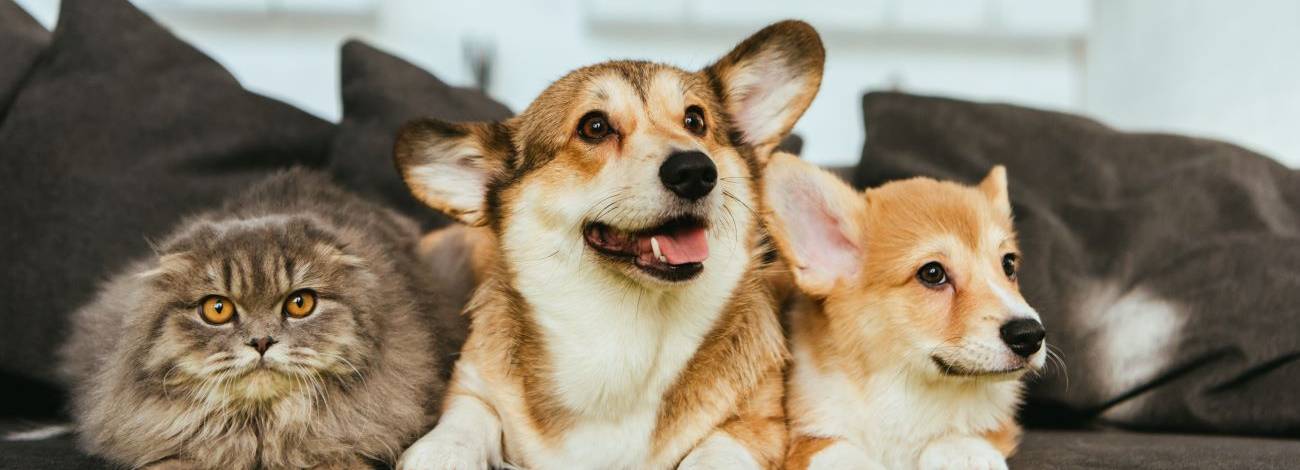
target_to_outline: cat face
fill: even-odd
[[[268,217],[227,223],[202,223],[165,246],[157,268],[142,275],[148,285],[138,327],[148,331],[135,358],[148,378],[161,384],[170,394],[183,389],[206,401],[259,403],[294,393],[319,393],[326,381],[345,383],[362,379],[379,340],[370,333],[378,330],[368,314],[376,279],[362,261],[311,219],[303,217]]]

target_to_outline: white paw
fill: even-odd
[[[399,459],[396,470],[483,470],[488,469],[489,465],[482,452],[462,442],[427,439],[421,439],[408,448]]]
[[[809,461],[808,470],[854,469],[871,470],[886,470],[886,468],[857,447],[844,441],[837,441],[814,455]]]
[[[721,454],[714,452],[693,452],[686,457],[678,466],[678,470],[719,470],[742,469],[757,469],[759,468],[752,457],[746,455],[736,456],[738,455]]]
[[[707,439],[690,452],[681,462],[678,466],[678,470],[710,470],[757,469],[761,468],[748,450],[733,439],[721,434],[717,434]]]
[[[960,437],[943,439],[932,443],[924,449],[920,457],[919,468],[923,470],[1007,470],[1007,466],[1004,456],[984,440],[971,437]]]

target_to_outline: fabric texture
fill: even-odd
[[[397,131],[406,123],[417,118],[428,117],[454,122],[498,120],[509,118],[512,114],[508,108],[474,89],[453,87],[415,65],[358,41],[346,42],[341,51],[341,82],[343,106],[343,117],[331,147],[330,166],[333,173],[345,186],[364,195],[384,202],[403,213],[417,219],[427,229],[449,224],[450,219],[416,199],[401,180],[392,161],[392,152]]]
[[[1149,434],[1136,432],[1033,430],[1027,432],[1016,454],[1008,461],[1012,469],[1059,470],[1109,470],[1132,469],[1155,470],[1219,469],[1293,469],[1300,458],[1300,441],[1279,439],[1176,434]],[[30,442],[0,442],[0,469],[49,470],[80,469],[86,470],[115,468],[104,461],[87,455],[78,450],[73,436],[63,435],[52,439]],[[39,428],[39,424],[28,422],[0,422],[0,435],[13,431],[23,431]]]
[[[10,441],[5,439],[10,433],[25,432],[46,428],[50,423],[28,421],[0,420],[0,469],[11,470],[62,470],[75,469],[80,470],[113,469],[118,468],[103,460],[85,453],[78,448],[75,437],[69,433],[46,439],[30,441]]]
[[[15,93],[40,55],[48,45],[50,34],[25,11],[11,0],[0,0],[0,119],[2,119]]]
[[[1055,470],[1111,470],[1126,469],[1159,470],[1215,469],[1229,470],[1242,469],[1293,469],[1300,460],[1300,441],[1283,439],[1104,431],[1060,431],[1032,430],[1027,432],[1017,452],[1007,463],[1014,469]]]
[[[867,140],[855,177],[858,186],[873,186],[892,180],[918,175],[975,183],[995,164],[1006,164],[1024,262],[1019,281],[1026,298],[1042,315],[1052,349],[1062,360],[1031,386],[1028,414],[1039,420],[1099,420],[1138,429],[1296,435],[1300,424],[1300,286],[1300,173],[1245,149],[1217,141],[1169,135],[1124,133],[1082,117],[1012,106],[878,92],[863,98]]]
[[[290,106],[244,90],[230,74],[200,52],[181,41],[124,0],[64,0],[50,46],[22,84],[0,126],[0,173],[6,176],[0,188],[0,213],[5,214],[2,257],[5,269],[0,270],[0,322],[6,330],[0,345],[0,387],[32,398],[27,401],[4,400],[21,415],[42,415],[53,383],[52,352],[62,339],[67,315],[93,295],[97,284],[135,257],[148,252],[150,237],[160,236],[183,215],[208,207],[274,170],[294,165],[323,167],[334,126]]]

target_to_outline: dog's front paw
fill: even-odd
[[[972,437],[950,437],[933,442],[924,449],[920,457],[919,468],[923,470],[1007,470],[1007,466],[1004,456],[984,440]]]
[[[813,455],[807,460],[807,469],[814,470],[851,469],[874,470],[886,470],[886,468],[859,448],[845,441],[838,441]]]
[[[679,470],[761,469],[761,467],[747,449],[732,438],[722,434],[718,434],[707,439],[690,452],[681,462],[678,466]]]
[[[402,455],[397,464],[396,470],[485,470],[489,468],[489,464],[481,451],[474,449],[462,442],[425,439],[421,439],[408,448]]]

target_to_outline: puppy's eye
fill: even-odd
[[[944,267],[938,262],[929,262],[923,266],[917,273],[917,279],[922,283],[928,287],[937,287],[949,282]]]
[[[697,135],[703,135],[706,129],[706,126],[702,110],[697,106],[691,106],[687,108],[684,118],[683,125],[689,131]]]
[[[316,305],[317,298],[315,292],[306,289],[296,291],[288,296],[285,301],[283,308],[285,314],[294,318],[303,318],[312,314]]]
[[[235,305],[226,298],[221,296],[212,295],[207,297],[200,303],[199,310],[200,317],[206,322],[213,325],[222,325],[228,323],[235,317],[236,311]]]
[[[1007,253],[1002,259],[1002,267],[1006,276],[1011,280],[1015,280],[1017,277],[1019,262],[1019,257],[1013,253]]]
[[[579,122],[578,133],[584,139],[590,142],[596,142],[601,140],[613,132],[612,127],[604,114],[598,111],[593,111],[583,116]]]

